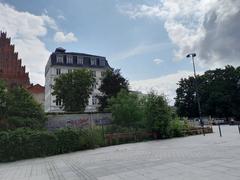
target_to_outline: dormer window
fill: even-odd
[[[61,55],[57,55],[57,60],[56,58],[57,63],[59,63],[63,64],[63,56]]]
[[[91,59],[91,66],[96,66],[97,64],[96,59]]]
[[[77,56],[77,64],[82,65],[83,63],[83,58],[79,56]]]
[[[73,56],[69,56],[68,54],[66,63],[69,64],[73,64]]]
[[[105,61],[106,60],[102,59],[100,61],[100,66],[105,66]]]

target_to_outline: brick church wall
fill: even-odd
[[[22,62],[21,59],[18,59],[18,53],[14,52],[14,45],[11,45],[11,41],[10,38],[7,38],[7,34],[3,32],[0,32],[0,79],[6,81],[7,85],[11,87],[18,86],[29,87],[30,85],[29,75],[25,70],[25,66],[22,66]]]

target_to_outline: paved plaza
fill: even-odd
[[[240,136],[238,132],[237,126],[222,126],[223,138],[219,137],[217,126],[213,128],[215,133],[204,136],[200,135],[188,137],[138,143],[128,144],[90,150],[43,158],[38,158],[29,160],[25,160],[9,163],[4,163],[0,164],[0,180],[88,180],[134,180],[132,179],[141,180],[240,180]]]

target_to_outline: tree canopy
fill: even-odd
[[[0,129],[13,129],[21,127],[27,127],[35,129],[40,129],[44,127],[46,118],[45,119],[45,114],[40,104],[37,103],[33,98],[25,89],[20,87],[16,87],[11,89],[7,89],[3,82],[0,81],[0,106],[1,110],[0,123]]]
[[[88,103],[88,99],[93,89],[93,86],[95,82],[95,80],[93,76],[91,71],[86,69],[82,69],[78,70],[75,70],[66,74],[62,74],[57,78],[55,79],[55,83],[53,86],[53,92],[52,94],[56,96],[56,101],[62,102],[61,103],[62,108],[66,111],[84,111],[85,108]]]
[[[239,105],[240,103],[240,68],[235,68],[232,66],[227,66],[223,69],[218,69],[206,71],[203,75],[197,77],[197,81],[198,85],[200,101],[202,108],[202,114],[206,116],[210,115],[214,117],[222,117],[226,118],[233,117],[240,117]],[[193,76],[188,78],[182,79],[180,80],[178,89],[176,91],[177,95],[175,105],[177,107],[177,111],[180,116],[193,117],[198,117],[196,97],[195,90],[193,85],[194,81]]]
[[[100,105],[100,106],[99,110],[102,111],[106,108],[108,104],[108,100],[112,97],[116,97],[117,94],[123,89],[127,90],[128,92],[128,82],[121,74],[119,69],[115,70],[108,70],[106,71],[102,80],[101,87],[100,85],[99,91],[102,92],[102,96],[100,96],[98,97]]]
[[[109,109],[112,113],[113,119],[113,123],[120,126],[130,128],[136,128],[140,126],[142,122],[144,114],[143,113],[143,108],[140,102],[140,100],[136,94],[132,94],[128,92],[125,90],[121,90],[117,95],[116,97],[112,97],[109,101]]]
[[[0,80],[0,122],[5,116],[6,112],[6,108],[7,94],[6,88],[4,82]]]
[[[148,94],[145,100],[144,105],[145,109],[144,112],[145,118],[145,122],[147,129],[153,131],[153,132],[157,132],[159,137],[164,138],[170,136],[170,129],[171,121],[172,121],[174,117],[173,116],[172,110],[168,104],[166,99],[164,96],[155,94],[154,92],[150,92],[152,93]]]

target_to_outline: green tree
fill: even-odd
[[[232,66],[227,66],[223,69],[218,69],[206,71],[205,73],[197,78],[200,100],[201,105],[202,109],[202,115],[206,116],[210,115],[214,117],[223,117],[227,119],[233,116],[240,117],[239,109],[240,99],[240,85],[239,87],[240,72],[239,68],[235,68]],[[180,116],[193,117],[198,117],[196,102],[194,84],[194,77],[188,77],[190,78],[180,80],[178,89],[176,91],[177,94],[175,106],[177,107],[177,111]]]
[[[7,90],[3,81],[0,80],[0,124],[2,124],[5,118],[6,114],[6,108],[7,94]]]
[[[128,91],[128,81],[120,74],[120,70],[118,69],[116,70],[110,70],[106,71],[100,87],[99,90],[100,91],[101,91],[103,95],[98,97],[100,103],[100,107],[99,110],[102,111],[108,106],[108,100],[111,98],[116,96],[121,90],[122,89],[124,89]]]
[[[137,95],[133,94],[130,93],[125,90],[121,90],[117,95],[116,97],[112,97],[109,101],[109,108],[112,113],[113,120],[113,124],[115,124],[123,127],[132,128],[137,128],[141,125],[143,118],[143,108]]]
[[[88,103],[88,99],[93,89],[93,86],[95,82],[95,80],[93,76],[91,71],[86,69],[81,69],[79,70],[75,70],[72,72],[66,74],[62,74],[57,78],[55,79],[55,83],[53,86],[53,93],[51,93],[57,97],[57,101],[61,101],[62,102],[62,106],[65,111],[84,111],[85,108]]]
[[[9,128],[13,128],[12,129],[20,127],[27,127],[36,129],[43,128],[45,124],[45,120],[46,120],[45,114],[40,104],[37,103],[33,98],[25,89],[20,87],[15,87],[17,88],[11,89],[8,92],[8,97],[6,106],[7,110],[7,121]]]
[[[188,77],[190,78],[185,78],[180,80],[178,84],[179,86],[176,91],[177,96],[175,99],[175,105],[177,108],[177,112],[179,116],[184,117],[197,117],[199,116],[197,102],[196,95],[196,91],[195,84],[196,82],[194,77]],[[198,75],[198,82],[200,82],[200,78]]]
[[[171,132],[170,125],[172,124],[170,124],[173,117],[172,111],[170,107],[168,105],[167,101],[165,97],[161,95],[157,95],[153,92],[151,92],[146,98],[144,103],[145,115],[145,122],[147,129],[153,132],[157,133],[158,138],[166,138],[170,136],[170,130]]]

